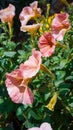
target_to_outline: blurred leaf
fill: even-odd
[[[9,51],[6,51],[8,52],[4,52],[4,56],[9,57],[11,58],[15,56],[16,52],[11,51],[13,52]]]
[[[56,74],[59,81],[60,79],[61,81],[62,77],[63,79],[66,74],[66,72],[64,71],[57,71]]]
[[[39,113],[37,113],[31,110],[29,113],[29,117],[31,117],[31,115],[34,119],[38,120],[41,120],[42,119],[42,115]]]
[[[61,60],[60,65],[60,69],[63,69],[67,63],[67,60],[65,59],[63,60]]]

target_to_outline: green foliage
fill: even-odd
[[[3,127],[7,125],[9,125],[12,121],[12,123],[17,119],[21,126],[20,130],[22,130],[26,127],[27,128],[35,126],[39,126],[41,123],[45,121],[51,123],[53,130],[71,130],[73,125],[72,117],[73,115],[73,27],[73,15],[72,17],[73,11],[71,7],[69,10],[70,15],[71,29],[67,31],[61,44],[65,44],[66,48],[56,47],[55,53],[50,57],[48,58],[43,58],[43,64],[55,75],[55,79],[51,78],[47,73],[40,71],[37,75],[31,82],[29,85],[33,92],[34,96],[34,103],[31,105],[27,105],[17,104],[13,103],[8,95],[8,93],[5,85],[6,73],[12,71],[16,68],[23,62],[28,59],[28,58],[31,54],[31,51],[33,47],[31,43],[32,43],[30,36],[27,40],[28,41],[20,42],[16,43],[13,39],[13,36],[10,37],[8,30],[7,25],[1,24],[0,25],[3,31],[0,35],[0,83],[0,130],[12,129],[13,126],[9,126],[9,128]],[[53,112],[51,111],[45,107],[48,103],[52,97],[55,91],[58,92],[58,98]],[[34,43],[37,43],[37,36],[35,36]],[[37,49],[37,44],[35,46]]]

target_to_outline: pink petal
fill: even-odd
[[[58,34],[53,34],[54,38],[59,41],[62,41],[65,34],[67,30],[66,29],[62,29]]]
[[[50,33],[46,33],[42,35],[39,39],[38,46],[43,57],[44,56],[45,57],[49,57],[50,56],[54,53],[55,49],[56,42],[52,34]]]
[[[26,87],[23,95],[23,99],[22,103],[25,104],[32,104],[33,102],[34,97],[33,93],[32,93],[30,88]]]
[[[32,56],[30,56],[28,60],[23,63],[25,64],[21,64],[20,67],[21,70],[24,78],[27,79],[27,78],[31,78],[37,74],[40,68],[41,62],[41,53],[39,51],[33,50],[33,52]]]
[[[38,1],[35,1],[30,4],[30,5],[32,9],[37,9],[38,3]]]
[[[22,103],[23,93],[21,93],[17,87],[13,86],[12,87],[8,87],[7,90],[9,95],[11,99],[14,103]]]
[[[52,130],[52,129],[49,123],[45,122],[46,123],[42,123],[40,127],[40,130]]]
[[[23,79],[21,72],[19,69],[14,70],[13,72],[10,73],[6,73],[6,78],[7,79],[6,82],[5,82],[7,87],[9,86],[10,87],[11,85],[10,84],[12,84],[12,87],[14,85],[14,86],[19,86],[21,83]],[[10,82],[7,81],[10,81]],[[10,82],[12,82],[10,83]]]
[[[34,28],[35,32],[40,26],[40,24],[37,24],[33,25],[35,24],[31,25],[27,25],[26,27],[26,23],[27,24],[30,19],[31,21],[31,18],[36,18],[41,15],[41,9],[37,7],[38,5],[38,1],[35,1],[31,3],[30,6],[27,6],[23,8],[19,16],[19,17],[21,24],[21,29],[20,27],[21,31],[25,32],[28,31],[32,31]]]
[[[13,18],[15,15],[15,9],[14,5],[10,4],[9,5],[7,8],[0,10],[0,18],[2,22],[11,22]]]
[[[60,41],[63,40],[64,35],[66,31],[66,30],[70,29],[70,24],[68,19],[69,15],[66,13],[60,13],[56,15],[52,22],[51,28],[52,32],[52,33],[55,39]]]
[[[48,46],[45,47],[40,49],[41,52],[43,57],[47,57],[51,56],[54,52],[55,50],[55,46],[54,46],[51,48]]]
[[[30,20],[33,15],[33,11],[31,7],[28,6],[23,8],[21,14],[20,12],[19,18],[21,22],[22,25],[26,25],[29,20]]]
[[[54,130],[52,129],[50,124],[46,122],[45,122],[41,124],[40,128],[36,127],[30,128],[27,130]]]
[[[25,25],[21,26],[21,31],[26,32],[27,31],[31,33],[34,33],[38,28],[39,30],[39,27],[43,24],[38,24],[40,23],[36,24],[30,25]]]

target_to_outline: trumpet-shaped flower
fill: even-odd
[[[12,28],[13,18],[15,15],[15,9],[14,5],[10,4],[9,5],[7,8],[0,10],[0,18],[3,23],[6,23],[4,22],[8,23],[10,33],[12,33]]]
[[[54,52],[55,50],[56,42],[52,34],[48,32],[44,34],[39,38],[38,46],[43,57],[47,57],[51,56]]]
[[[56,15],[52,22],[51,28],[54,38],[59,41],[63,40],[64,35],[69,28],[70,28],[70,24],[68,19],[69,15],[66,13],[58,13],[60,14],[56,14]]]
[[[8,91],[8,93],[12,101],[16,103],[30,104],[34,103],[33,102],[34,97],[30,89],[29,87],[28,89],[28,85],[29,81],[33,78],[32,77],[36,75],[40,68],[41,64],[41,54],[40,52],[35,50],[34,48],[32,52],[33,53],[32,56],[28,57],[30,58],[22,64],[20,65],[19,69],[14,70],[13,72],[9,73],[6,74],[6,79],[5,83]]]
[[[6,74],[6,79],[5,83],[7,88],[8,93],[12,101],[16,103],[31,104],[33,103],[33,99],[34,97],[30,89],[31,88],[28,88],[27,84],[29,83],[25,80],[24,79],[20,70],[18,69],[14,70],[13,72],[9,73]]]
[[[45,122],[41,124],[40,128],[38,127],[29,128],[28,130],[52,130],[51,125],[49,123]]]
[[[32,3],[31,2],[30,6],[28,6],[24,7],[21,13],[20,14],[19,18],[21,22],[21,29],[20,27],[21,31],[26,32],[27,31],[31,33],[36,31],[41,25],[41,24],[25,25],[29,22],[28,21],[32,19],[32,18],[36,18],[40,16],[41,14],[41,10],[42,9],[38,8],[38,1],[36,1]]]
[[[21,22],[22,25],[26,25],[28,21],[32,18],[37,17],[41,15],[41,10],[42,9],[38,8],[38,1],[34,1],[34,2],[29,5],[31,6],[28,6],[24,7],[19,16],[19,18]]]
[[[21,31],[26,32],[27,31],[31,33],[31,34],[35,33],[37,29],[40,29],[38,28],[42,25],[39,23],[37,24],[29,25],[25,25],[21,26]]]
[[[12,22],[13,18],[15,15],[15,9],[14,5],[10,4],[9,5],[7,8],[0,10],[0,18],[2,22]]]
[[[40,51],[36,51],[34,48],[32,51],[32,54],[27,61],[25,61],[22,65],[21,63],[20,68],[22,71],[23,76],[25,79],[30,78],[31,78],[37,74],[40,69],[41,64],[42,60],[41,59],[41,55]]]

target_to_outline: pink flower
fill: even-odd
[[[15,15],[15,9],[14,5],[10,4],[9,5],[7,8],[0,10],[0,18],[2,22],[8,22],[12,23],[13,19],[13,18]]]
[[[36,7],[38,7],[38,1],[34,1],[34,2],[29,5],[31,6],[28,6],[24,7],[21,13],[20,14],[19,18],[21,22],[21,26],[20,30],[24,32],[28,31],[29,32],[31,33],[36,31],[41,25],[41,24],[25,25],[29,22],[28,21],[32,19],[32,18],[36,18],[40,16],[41,14],[41,9]]]
[[[25,64],[21,64],[19,68],[20,69],[17,69],[10,73],[6,73],[6,79],[5,83],[7,88],[8,93],[12,101],[16,103],[30,104],[34,103],[33,102],[34,97],[29,87],[28,88],[28,84],[32,77],[36,75],[38,72],[40,68],[41,62],[41,54],[40,52],[35,50],[36,49],[33,49],[32,53],[32,57],[31,55],[28,60],[23,63]]]
[[[28,130],[52,130],[52,129],[49,123],[45,122],[41,124],[40,128],[38,127],[29,128]]]
[[[56,44],[55,40],[51,33],[48,32],[44,34],[39,38],[38,46],[43,57],[48,57],[52,55],[54,53]]]
[[[63,40],[64,35],[69,28],[70,28],[70,24],[68,20],[69,15],[66,13],[61,13],[60,15],[60,13],[56,15],[52,22],[51,28],[53,35],[55,39],[60,41]]]
[[[41,55],[40,51],[36,51],[34,48],[32,51],[32,54],[27,61],[24,62],[24,63],[20,65],[20,69],[22,72],[22,74],[25,79],[30,78],[31,78],[37,74],[40,69],[41,64],[42,60],[41,59]]]
[[[41,15],[41,9],[36,7],[38,7],[38,1],[34,1],[34,2],[29,5],[31,6],[28,6],[24,7],[20,14],[19,18],[21,22],[22,25],[26,25],[28,21],[32,18],[37,17]]]
[[[39,23],[37,24],[29,25],[25,25],[21,26],[21,31],[26,32],[27,31],[33,34],[37,29],[40,29],[38,28],[42,25]]]
[[[29,87],[28,89],[27,83],[28,85],[28,81],[25,80],[22,75],[21,71],[18,69],[14,70],[14,71],[10,73],[6,73],[6,79],[5,83],[7,88],[8,93],[12,101],[16,103],[31,104],[33,103],[33,99],[34,97],[30,89]]]

